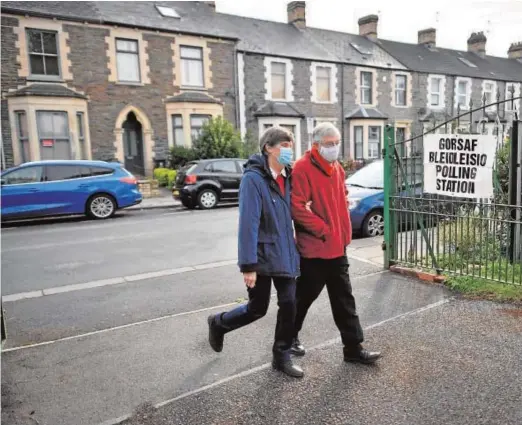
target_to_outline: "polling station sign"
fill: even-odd
[[[494,136],[486,135],[469,135],[431,134],[424,137],[424,192],[434,194],[466,198],[488,198],[493,196],[493,169],[497,142]]]

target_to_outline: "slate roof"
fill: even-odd
[[[477,54],[441,48],[429,49],[422,45],[404,43],[380,39],[376,43],[357,35],[309,27],[302,30],[283,22],[275,22],[220,13],[204,2],[190,1],[142,1],[130,2],[108,1],[45,1],[1,1],[2,12],[34,15],[101,24],[112,24],[171,32],[200,35],[238,41],[238,51],[309,60],[342,63],[392,69],[409,69],[414,71],[509,81],[522,81],[522,61],[490,56],[481,59]],[[154,5],[173,7],[181,18],[163,17]],[[476,64],[478,68],[471,68],[457,58],[463,57]]]
[[[87,99],[87,96],[78,93],[64,86],[57,84],[33,84],[28,86],[7,94],[6,97],[38,96],[59,97],[76,98]]]
[[[291,117],[304,117],[305,115],[290,103],[269,101],[262,105],[254,114],[256,116],[267,116],[274,117],[272,116]]]
[[[366,108],[362,106],[359,106],[351,112],[344,117],[347,119],[381,119],[385,120],[389,118],[376,108]]]
[[[204,93],[199,92],[195,92],[189,91],[191,92],[184,92],[175,96],[166,99],[166,103],[175,103],[190,102],[205,103],[209,103],[222,104],[222,102]]]
[[[430,48],[423,45],[405,43],[379,39],[378,44],[408,68],[415,71],[435,74],[438,73],[442,74],[485,79],[509,81],[522,81],[522,64],[517,61],[512,59],[496,57],[487,55],[483,58],[472,52],[466,52],[436,47]],[[476,65],[476,68],[471,67],[462,62],[459,58],[463,58]]]
[[[2,1],[1,6],[3,12],[19,13],[93,22],[100,24],[114,24],[183,33],[238,40],[238,50],[248,52],[292,58],[329,62],[346,62],[363,65],[372,65],[378,67],[404,69],[403,65],[377,46],[360,36],[309,27],[302,31],[287,23],[261,20],[216,12],[209,5],[196,1],[178,2],[161,1],[157,2],[139,1],[134,2],[92,1],[73,2],[69,1],[59,2],[55,1],[45,2],[26,1],[22,2]],[[174,8],[181,18],[168,18],[161,15],[154,5],[161,5]],[[375,52],[365,59],[350,44],[352,40]]]

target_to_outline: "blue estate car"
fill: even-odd
[[[353,231],[361,234],[365,236],[376,236],[384,234],[384,190],[383,161],[379,160],[371,163],[365,166],[346,179],[346,185],[348,190],[349,208]]]
[[[57,161],[49,161],[29,162],[1,173],[1,220],[61,215],[85,214],[94,219],[105,219],[111,217],[116,210],[138,204],[142,201],[142,196],[138,189],[137,182],[133,175],[123,168],[122,164],[99,161]]]

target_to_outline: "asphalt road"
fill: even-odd
[[[208,347],[206,318],[208,314],[229,309],[247,296],[235,263],[237,255],[236,236],[237,208],[223,208],[218,210],[174,213],[167,210],[127,212],[108,222],[94,222],[81,219],[48,221],[26,225],[13,225],[2,229],[2,292],[7,321],[8,341],[2,356],[2,422],[11,425],[105,425],[119,423],[144,403],[164,406],[147,419],[132,418],[140,424],[280,423],[276,420],[232,421],[219,408],[207,413],[199,395],[208,392],[204,397],[214,397],[222,388],[231,393],[223,401],[237,405],[237,414],[252,414],[242,410],[248,403],[237,398],[237,387],[250,375],[254,386],[245,387],[247,397],[251,389],[263,394],[248,400],[269,400],[288,381],[267,369],[275,319],[276,303],[272,303],[267,317],[252,325],[226,336],[224,353],[216,354]],[[370,344],[384,349],[385,355],[393,357],[399,343],[398,331],[386,336],[387,327],[442,307],[449,296],[441,287],[429,286],[382,271],[379,266],[352,258],[350,270],[359,311]],[[327,296],[324,292],[311,310],[302,334],[303,342],[310,348],[323,346],[335,371],[342,365],[338,333],[332,319]],[[331,369],[321,367],[313,348],[303,362],[311,388],[319,381],[332,382]],[[311,393],[305,403],[320,405],[323,395]],[[276,391],[262,383],[268,373]],[[193,405],[195,409],[177,410],[184,402]],[[360,369],[344,369],[349,378]],[[419,326],[428,328],[436,322],[422,321]],[[426,341],[424,355],[432,355]],[[210,400],[208,405],[212,409],[219,400]],[[357,241],[362,247],[371,241]],[[375,338],[376,329],[384,336]],[[415,332],[412,326],[403,332]]]

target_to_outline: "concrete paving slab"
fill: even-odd
[[[266,369],[183,398],[157,409],[143,404],[132,419],[125,421],[124,425],[263,425],[267,424],[308,425],[326,424],[331,425],[519,425],[522,421],[522,363],[519,356],[522,351],[522,310],[490,303],[453,300],[447,304],[393,321],[367,332],[367,346],[382,348],[385,357],[374,367],[345,364],[339,354],[339,345],[309,352],[301,363],[306,373],[304,380],[296,380]]]

